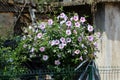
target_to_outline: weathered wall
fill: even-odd
[[[99,41],[99,45],[100,53],[98,53],[98,59],[96,61],[98,66],[120,66],[120,59],[119,61],[120,57],[120,4],[118,3],[107,3],[103,4],[99,4],[98,7],[98,8],[95,19],[97,28],[101,30],[102,36],[100,40]],[[120,77],[117,71],[117,68],[115,72],[112,71],[112,68],[108,68],[109,72],[107,72],[107,71],[99,75],[101,75],[101,80],[105,80],[108,79],[112,80],[116,80],[120,79]],[[115,70],[114,68],[113,70]]]
[[[12,13],[0,13],[0,37],[5,37],[3,38],[8,37],[9,39],[10,35],[14,34],[13,33],[13,28],[14,18]]]
[[[118,3],[119,4],[115,3],[107,3],[104,5],[102,5],[98,7],[98,10],[96,14],[96,26],[103,31],[100,32],[102,32],[102,36],[100,42],[99,40],[99,45],[100,53],[98,53],[98,57],[97,62],[99,66],[120,66],[120,61],[119,63],[120,55],[120,4]]]
[[[55,7],[56,6],[69,6],[82,5],[88,4],[99,3],[112,2],[120,2],[120,0],[58,0],[61,2],[57,2],[53,3]]]

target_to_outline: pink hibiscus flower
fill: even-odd
[[[45,47],[40,47],[39,51],[40,50],[42,52],[46,51],[45,50]]]
[[[38,33],[37,36],[37,38],[42,38],[43,34],[42,36],[42,33]]]
[[[68,27],[72,26],[72,22],[71,21],[67,21],[66,24]]]
[[[93,26],[89,25],[88,24],[88,28],[87,26],[89,32],[92,32],[93,30]]]
[[[80,16],[76,15],[73,17],[74,21],[78,21],[79,17]]]
[[[45,61],[47,61],[49,57],[47,56],[49,55],[43,55],[42,59]]]
[[[75,50],[74,52],[75,54],[79,54],[80,52],[80,50]]]
[[[55,65],[57,65],[57,66],[61,64],[59,60],[55,60]]]
[[[81,17],[80,20],[80,22],[84,23],[86,21],[85,17]]]
[[[53,24],[53,20],[51,19],[48,20],[48,25],[52,25]]]
[[[66,30],[66,34],[68,35],[71,35],[71,30]]]

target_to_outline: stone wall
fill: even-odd
[[[9,38],[12,34],[13,36],[13,30],[14,18],[12,13],[0,13],[0,37],[7,38]]]

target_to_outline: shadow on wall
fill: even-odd
[[[120,41],[120,36],[119,38],[120,30],[120,7],[119,3],[108,3],[102,4],[103,3],[97,5],[97,12],[95,18],[96,25],[98,29],[100,29],[101,32],[105,32],[106,35],[109,40],[116,41]]]
[[[67,12],[65,13],[70,12],[74,12],[78,13],[80,17],[84,16],[88,16],[87,19],[88,23],[93,24],[93,19],[91,11],[91,6],[86,4],[86,5],[72,6],[67,6],[63,8],[64,12]]]

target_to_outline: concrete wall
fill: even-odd
[[[9,38],[13,33],[13,28],[14,18],[12,13],[0,13],[0,37],[7,38],[5,37]]]
[[[100,53],[98,53],[98,59],[96,61],[98,66],[120,66],[120,4],[118,3],[107,3],[103,4],[99,4],[98,7],[98,8],[95,18],[95,20],[97,28],[101,30],[102,36],[100,40],[99,41],[99,45]],[[105,79],[112,80],[118,80],[120,79],[120,75],[118,70],[117,69],[117,68],[114,69],[110,68],[106,68],[111,71],[108,72],[100,73],[101,77],[101,80],[107,80]]]
[[[108,3],[104,4],[98,5],[98,10],[96,14],[96,26],[101,30],[102,34],[101,40],[99,40],[99,45],[100,53],[98,53],[98,57],[97,62],[99,66],[120,66],[120,61],[119,63],[120,55],[120,4],[118,3],[119,4],[115,3]]]

